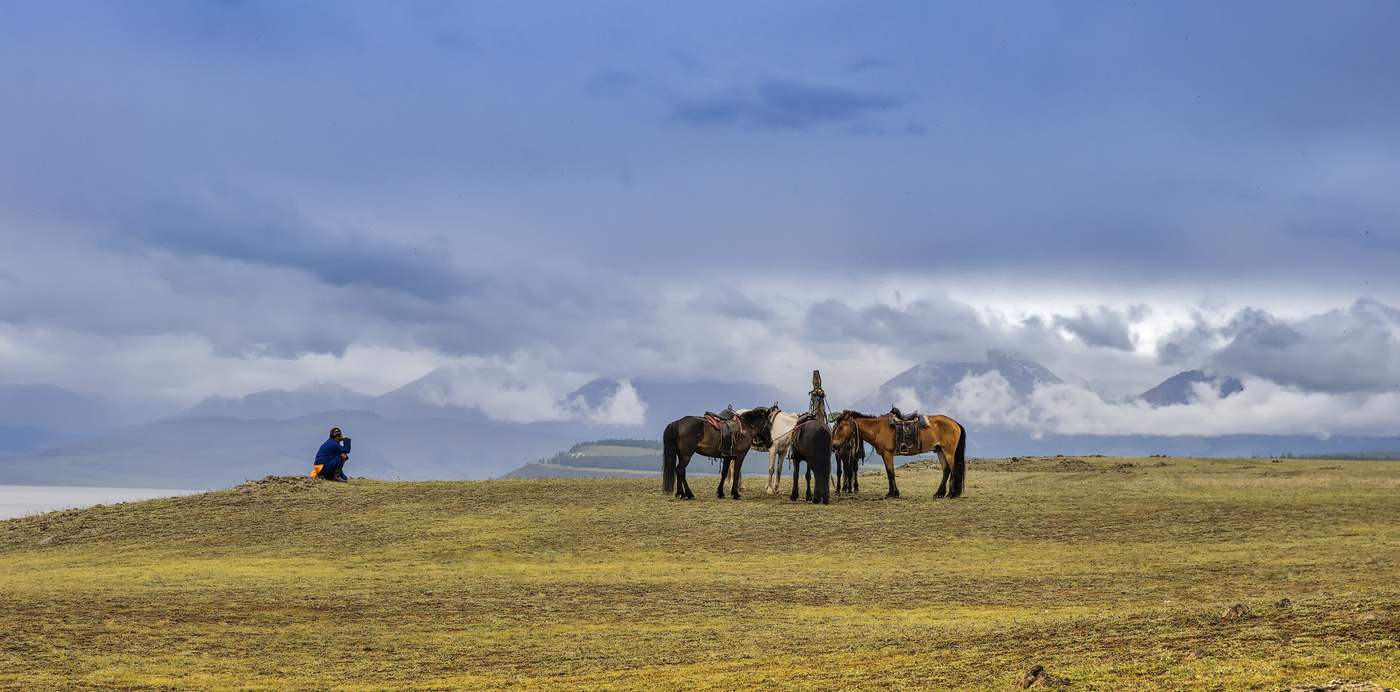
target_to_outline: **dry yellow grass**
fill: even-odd
[[[901,470],[902,500],[878,501],[884,477],[866,477],[865,497],[820,507],[748,493],[743,500],[678,502],[659,493],[659,480],[559,480],[416,483],[360,481],[340,485],[289,480],[247,492],[231,491],[35,516],[0,523],[0,689],[251,690],[660,689],[1009,689],[1033,663],[1070,680],[1075,690],[1264,690],[1343,677],[1400,685],[1400,462],[1093,459],[972,462],[965,499],[932,500],[939,476],[928,471]],[[1220,618],[1237,601],[1252,609],[1244,618]]]

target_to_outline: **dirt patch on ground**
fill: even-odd
[[[1081,472],[1103,470],[1091,463],[1080,458],[1056,456],[1058,457],[1012,457],[1008,459],[982,459],[970,460],[970,468],[979,471],[1020,472]],[[1136,464],[1128,463],[1111,467],[1116,470],[1135,467]]]
[[[924,458],[918,458],[897,466],[896,470],[907,470],[912,471],[934,469],[941,470],[941,462],[935,457],[928,457]],[[874,475],[883,475],[883,471],[876,471]]]
[[[304,491],[326,482],[322,479],[310,476],[275,476],[269,475],[260,480],[249,480],[243,484],[232,488],[232,492],[248,494],[281,493]]]
[[[1373,682],[1363,682],[1340,679],[1331,681],[1324,685],[1307,684],[1290,686],[1280,692],[1400,692],[1395,688],[1383,686]]]

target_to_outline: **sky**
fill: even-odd
[[[1066,382],[1050,399],[1049,430],[1168,432],[1206,423],[1224,433],[1303,428],[1316,433],[1400,433],[1400,98],[1400,6],[1390,2],[887,2],[138,2],[0,2],[0,382],[52,384],[121,401],[187,406],[203,398],[330,381],[371,395],[387,392],[440,367],[455,368],[469,385],[460,396],[510,420],[557,419],[562,395],[592,379],[761,382],[799,395],[819,368],[832,397],[853,401],[917,363],[981,359],[993,348],[1041,363]],[[1123,401],[1190,368],[1242,378],[1248,395],[1172,412],[1146,412]]]

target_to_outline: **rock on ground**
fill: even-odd
[[[1053,675],[1044,670],[1043,666],[1035,665],[1022,676],[1018,683],[1019,688],[1026,689],[1032,687],[1046,687],[1068,685],[1070,681],[1066,678],[1061,678]]]

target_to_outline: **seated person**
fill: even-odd
[[[339,482],[345,482],[349,479],[343,474],[343,467],[348,458],[348,454],[351,450],[351,439],[344,436],[338,427],[331,428],[329,440],[322,444],[316,455],[312,476]]]

